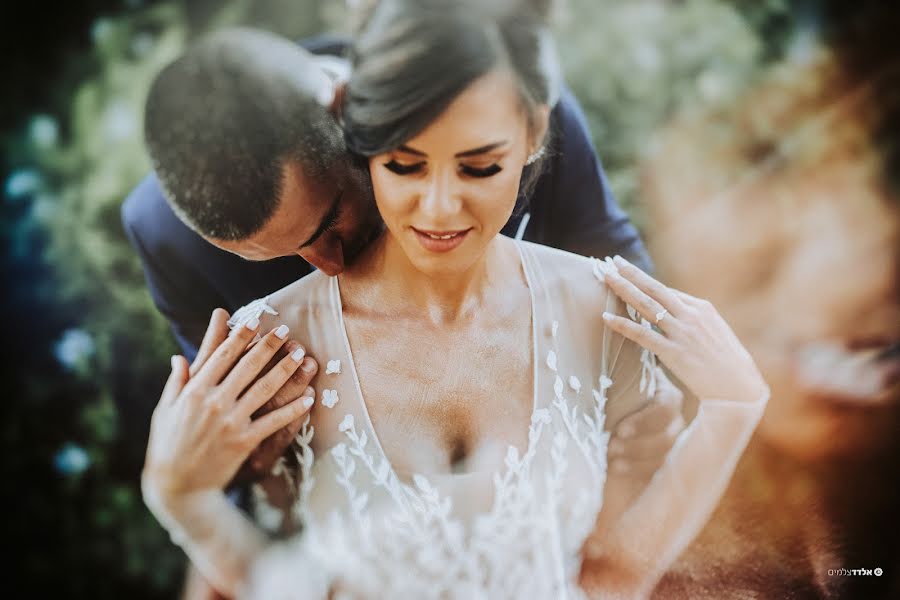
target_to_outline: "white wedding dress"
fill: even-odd
[[[344,322],[338,278],[315,273],[234,313],[232,326],[258,316],[262,331],[283,322],[291,326],[292,335],[313,349],[321,368],[313,384],[321,396],[296,442],[294,467],[278,464],[275,471],[297,490],[294,517],[303,524],[302,532],[289,541],[272,545],[254,564],[245,597],[273,599],[338,597],[357,598],[583,598],[577,579],[584,546],[603,506],[609,429],[622,418],[643,406],[654,394],[655,357],[603,326],[602,311],[626,314],[626,307],[604,286],[603,273],[613,265],[525,242],[515,241],[531,296],[533,373],[533,407],[530,423],[507,423],[505,427],[527,429],[527,448],[510,447],[492,468],[466,473],[398,473],[386,456],[366,408]],[[591,541],[599,552],[622,553],[646,561],[648,573],[663,570],[699,531],[721,495],[766,403],[763,397],[757,403],[703,398],[696,418],[680,436],[665,463],[641,495],[610,530],[608,538]],[[256,522],[277,527],[280,514],[260,503]]]

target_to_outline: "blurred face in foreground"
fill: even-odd
[[[900,207],[884,188],[879,157],[856,125],[859,119],[851,113],[840,123],[850,144],[830,129],[822,156],[796,157],[722,192],[707,182],[716,165],[688,152],[698,141],[675,134],[671,145],[686,150],[681,158],[663,151],[648,172],[645,195],[653,228],[648,240],[658,266],[670,284],[714,301],[749,349],[771,387],[772,396],[758,434],[782,450],[802,459],[870,452],[893,439],[900,412],[900,357],[897,350],[900,330]]]

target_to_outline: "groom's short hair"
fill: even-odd
[[[290,160],[298,161],[309,176],[322,179],[345,151],[342,132],[326,106],[328,99],[322,97],[322,72],[315,66],[313,57],[294,43],[268,33],[246,29],[231,29],[206,37],[161,71],[151,86],[145,109],[145,139],[152,162],[169,203],[180,218],[201,235],[222,240],[242,240],[259,231],[273,215],[279,203],[284,162]]]

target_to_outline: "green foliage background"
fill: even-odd
[[[169,355],[177,350],[165,322],[155,310],[144,285],[140,266],[118,222],[121,201],[149,169],[142,143],[141,106],[153,75],[199,33],[234,24],[252,24],[296,38],[326,30],[341,31],[346,14],[340,0],[231,0],[227,2],[156,2],[144,7],[133,2],[113,16],[97,18],[91,29],[92,48],[87,54],[70,58],[70,69],[83,77],[62,77],[56,95],[64,100],[55,114],[34,114],[3,138],[7,175],[0,233],[2,242],[6,331],[28,341],[3,365],[5,380],[11,382],[2,422],[3,478],[16,505],[8,536],[16,547],[17,574],[35,595],[64,592],[67,597],[171,597],[179,587],[183,558],[142,505],[137,482],[150,414],[167,372]],[[694,110],[737,94],[790,40],[794,23],[785,2],[571,0],[559,15],[558,44],[570,86],[582,102],[616,194],[626,208],[634,206],[637,192],[636,171],[641,155],[652,147],[653,134],[677,110]]]

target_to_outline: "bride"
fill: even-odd
[[[283,338],[288,328],[315,349],[324,368],[313,383],[321,394],[297,440],[295,460],[279,465],[259,492],[271,504],[257,518],[277,529],[297,521],[303,530],[286,542],[276,543],[227,500],[222,489],[246,457],[246,436],[265,437],[306,410],[299,401],[260,421],[249,421],[254,407],[197,401],[174,371],[155,413],[142,483],[148,506],[208,578],[225,593],[264,598],[350,597],[553,598],[584,596],[585,589],[616,597],[645,596],[713,510],[765,406],[769,391],[748,354],[711,304],[666,287],[620,258],[598,261],[498,235],[513,209],[518,192],[538,170],[551,138],[546,127],[556,85],[556,66],[542,15],[525,4],[495,10],[474,2],[443,3],[438,11],[422,0],[381,1],[358,39],[343,114],[349,146],[367,158],[376,201],[386,229],[351,267],[335,278],[317,272],[235,313],[231,345],[244,345],[262,329]],[[606,472],[607,430],[648,400],[656,383],[655,355],[700,399],[699,411],[650,483],[636,496],[626,476]]]

